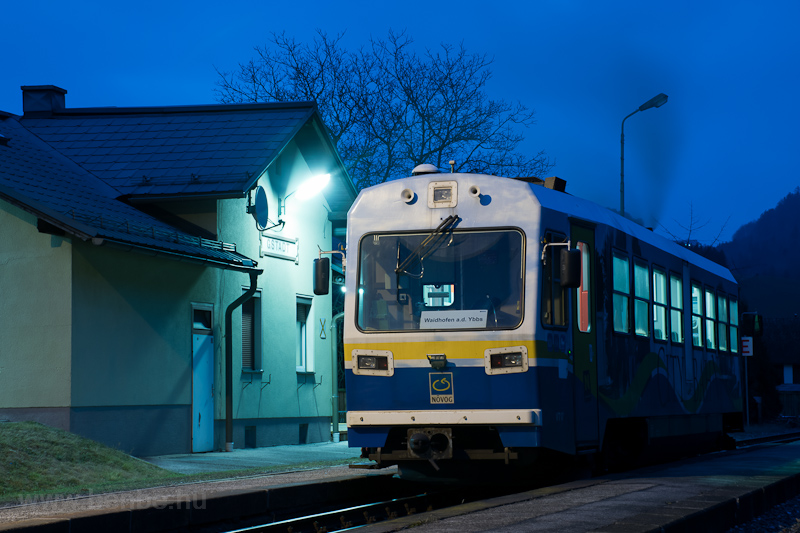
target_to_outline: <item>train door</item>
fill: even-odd
[[[571,237],[572,247],[581,251],[581,284],[574,292],[572,329],[573,337],[573,360],[575,380],[575,422],[576,446],[578,450],[596,448],[599,444],[597,388],[597,329],[594,296],[595,297],[595,246],[594,228],[572,222]]]

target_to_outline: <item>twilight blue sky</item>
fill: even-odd
[[[800,4],[797,0],[644,2],[637,0],[598,2],[586,0],[504,1],[408,1],[280,2],[260,0],[207,1],[142,0],[134,3],[91,0],[26,2],[10,0],[0,4],[0,40],[4,49],[0,90],[0,110],[21,114],[21,85],[54,84],[67,90],[67,107],[214,104],[215,68],[230,70],[253,56],[253,47],[265,44],[270,33],[284,31],[300,40],[311,40],[317,27],[331,34],[346,31],[345,44],[354,48],[373,37],[384,38],[390,28],[409,31],[419,49],[463,42],[468,51],[494,57],[489,97],[520,101],[537,112],[538,124],[526,131],[525,151],[544,151],[557,163],[552,173],[567,180],[567,191],[609,207],[619,208],[621,119],[660,91],[670,95],[667,105],[632,116],[625,124],[625,209],[650,225],[662,225],[678,236],[687,236],[677,223],[688,226],[692,208],[696,225],[707,224],[692,236],[709,244],[730,217],[721,238],[728,241],[741,225],[757,218],[800,184],[798,156],[800,113],[796,95],[800,89]]]

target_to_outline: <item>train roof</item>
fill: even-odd
[[[481,174],[441,173],[429,173],[395,180],[364,189],[351,207],[351,214],[358,210],[363,195],[372,191],[376,192],[399,187],[413,186],[416,191],[426,188],[412,185],[427,183],[434,181],[461,180],[476,180],[480,183],[487,185],[491,182],[506,180],[520,191],[528,189],[541,208],[559,212],[576,219],[608,226],[653,246],[724,279],[736,283],[735,279],[728,269],[616,213],[593,202],[564,192],[546,187],[543,180],[521,180]],[[374,204],[369,206],[370,211],[377,209]]]
[[[736,283],[735,279],[728,269],[672,241],[637,223],[591,201],[533,183],[527,183],[531,190],[538,200],[542,208],[562,212],[573,218],[589,221],[593,223],[606,225],[665,251],[713,274]]]

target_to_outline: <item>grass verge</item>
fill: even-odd
[[[275,473],[288,470],[285,466],[279,466],[187,475],[168,471],[109,447],[71,433],[33,422],[6,422],[0,425],[0,504],[14,504],[24,501],[52,499],[65,496],[132,490],[153,487]],[[292,466],[292,470],[310,469],[344,464],[357,461],[338,461],[311,462]]]

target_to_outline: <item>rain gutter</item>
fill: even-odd
[[[250,286],[245,293],[235,300],[227,307],[225,317],[225,378],[226,382],[225,393],[225,403],[226,413],[225,432],[226,436],[225,447],[225,452],[232,452],[234,448],[233,437],[233,391],[232,330],[232,317],[234,310],[243,304],[255,294],[257,287],[257,276],[264,271],[250,271]]]

